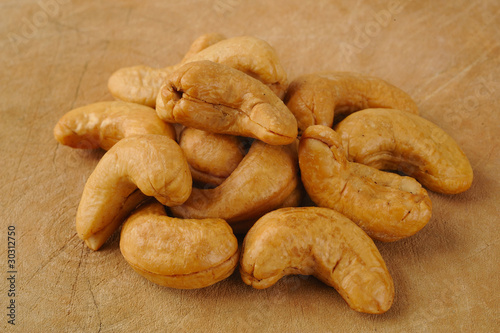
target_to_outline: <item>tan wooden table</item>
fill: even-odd
[[[0,332],[145,332],[149,331],[250,332],[403,332],[499,332],[499,277],[500,156],[500,4],[496,0],[476,1],[281,1],[212,0],[208,1],[161,1],[6,0],[0,4],[1,65],[0,88],[0,150],[2,158],[0,178]],[[267,40],[275,48],[291,80],[298,75],[321,70],[350,70],[378,76],[407,91],[416,101],[423,116],[439,125],[454,137],[468,156],[476,174],[471,190],[454,197],[432,193],[433,218],[419,234],[396,243],[377,243],[395,282],[396,294],[394,306],[384,315],[367,315],[351,311],[335,290],[310,277],[287,277],[268,290],[255,290],[243,284],[237,272],[227,280],[203,290],[174,290],[156,286],[134,273],[119,253],[117,236],[99,252],[91,252],[75,234],[74,217],[85,182],[103,151],[79,151],[57,144],[51,132],[58,119],[69,109],[112,98],[106,87],[108,76],[119,67],[141,64],[162,67],[179,61],[193,39],[205,32],[220,32],[228,36],[251,35]],[[15,229],[15,280],[8,279],[8,228]],[[15,326],[8,324],[11,299],[15,302]],[[13,284],[15,296],[8,295]]]

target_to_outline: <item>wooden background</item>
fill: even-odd
[[[500,152],[500,3],[495,0],[421,1],[399,0],[375,1],[251,1],[247,0],[165,1],[3,0],[0,4],[1,117],[0,128],[1,177],[0,216],[0,331],[46,332],[189,331],[212,332],[313,332],[403,331],[408,332],[499,332],[499,244],[500,186],[499,182]],[[455,197],[430,193],[434,208],[431,222],[418,234],[401,242],[377,244],[395,281],[396,295],[394,306],[384,315],[366,315],[350,310],[335,290],[310,277],[288,277],[267,290],[254,290],[243,283],[237,273],[219,284],[200,290],[174,290],[156,286],[134,273],[119,253],[117,236],[99,252],[91,252],[75,234],[74,218],[84,184],[103,152],[99,151],[78,151],[57,144],[51,132],[58,119],[69,109],[112,98],[106,87],[108,76],[120,67],[141,64],[160,67],[179,62],[193,39],[206,32],[220,32],[228,36],[251,35],[267,40],[275,48],[291,80],[301,74],[322,70],[348,70],[379,76],[408,92],[416,101],[423,116],[439,125],[455,138],[469,158],[476,174],[472,189]],[[16,227],[16,326],[8,325],[7,232],[7,225]]]

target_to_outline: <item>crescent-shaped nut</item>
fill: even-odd
[[[165,80],[175,68],[175,66],[169,66],[162,68],[154,68],[143,65],[127,67],[119,69],[112,74],[108,80],[108,89],[115,98],[125,101],[155,107],[157,96],[161,86]],[[182,61],[186,61],[190,57],[205,48],[225,38],[223,35],[211,33],[202,35],[195,40],[191,45],[189,50]]]
[[[78,235],[93,250],[99,249],[130,212],[145,196],[153,196],[163,204],[168,206],[179,205],[188,199],[192,186],[192,179],[187,162],[182,151],[176,142],[166,136],[149,134],[122,139],[108,151],[104,155],[86,182],[76,217],[76,227]]]
[[[330,208],[340,212],[355,222],[372,238],[383,241],[395,241],[413,235],[424,227],[430,219],[432,208],[431,201],[425,189],[414,179],[383,171],[357,163],[348,162],[339,135],[331,128],[320,125],[309,126],[304,132],[299,145],[299,163],[303,185],[310,197],[318,206]]]
[[[229,225],[223,219],[184,220],[170,217],[166,215],[164,207],[156,201],[140,207],[127,219],[122,228],[120,240],[120,250],[126,260],[136,272],[156,284],[173,288],[190,289],[207,287],[230,276],[238,263],[239,257],[238,242]]]
[[[260,218],[247,234],[244,240],[240,262],[240,273],[244,282],[258,289],[268,288],[284,276],[292,274],[313,275],[326,284],[335,288],[352,309],[357,311],[376,314],[385,312],[391,307],[394,296],[394,285],[384,261],[372,240],[353,222],[341,214],[331,209],[315,207],[301,207],[299,208],[285,208],[273,211]]]
[[[278,145],[286,145],[295,141],[297,134],[297,123],[293,115],[284,104],[269,88],[259,81],[240,71],[224,65],[208,61],[189,62],[180,67],[173,73],[162,87],[158,97],[156,109],[158,115],[162,120],[173,123],[177,123],[211,132],[256,138],[269,144]]]
[[[284,98],[288,85],[287,75],[279,60],[275,51],[272,46],[265,41],[255,37],[249,36],[239,36],[226,39],[212,45],[202,50],[186,60],[184,63],[205,60],[219,63],[234,68],[247,74],[253,77],[269,87],[280,99]]]
[[[334,115],[346,115],[358,110],[369,108],[397,108],[411,113],[418,114],[418,109],[416,104],[408,94],[389,83],[379,78],[350,72],[323,72],[303,75],[291,82],[285,98],[285,103],[297,119],[300,130],[304,131],[310,125],[324,125],[329,127],[333,126]]]
[[[191,196],[184,204],[170,208],[174,216],[185,218],[222,218],[232,225],[233,223],[257,218],[282,204],[298,185],[299,181],[296,145],[280,146],[274,146],[255,140],[247,154],[229,177],[220,185],[212,189],[203,189],[193,188]]]
[[[74,109],[65,114],[58,122],[54,129],[54,136],[60,143],[74,148],[89,149],[101,148],[108,150],[121,139],[136,135],[153,134],[164,135],[175,140],[176,134],[173,125],[166,123],[158,118],[156,111],[152,108],[138,104],[119,101],[106,101],[92,104]]]
[[[213,133],[192,128],[184,128],[180,134],[179,143],[187,159],[191,172],[194,181],[213,186],[218,186],[234,171],[245,155],[244,144],[241,138],[235,136]]]
[[[423,185],[430,190],[441,193],[454,194],[465,191],[471,186],[473,179],[473,170],[466,156],[452,137],[436,125],[422,117],[393,109],[366,109],[349,116],[337,125],[335,129],[340,136],[349,160],[385,170],[397,170],[417,179]]]

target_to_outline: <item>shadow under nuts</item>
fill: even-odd
[[[448,194],[456,194],[466,191],[472,185],[473,175],[472,168],[466,156],[452,137],[436,125],[422,117],[393,109],[366,109],[351,115],[339,123],[335,128],[341,138],[348,160],[385,170],[397,170],[417,179],[420,183],[432,191]]]
[[[187,162],[181,149],[175,141],[165,136],[151,134],[122,139],[108,151],[104,155],[86,182],[76,216],[76,227],[79,237],[84,240],[88,247],[94,250],[99,249],[135,207],[148,196],[153,196],[163,204],[168,206],[179,205],[188,199],[192,186],[192,180]]]
[[[293,115],[278,97],[264,84],[248,75],[231,67],[208,61],[189,62],[180,67],[170,76],[162,87],[157,100],[156,110],[159,117],[165,121],[216,133],[236,135],[255,138],[274,145],[286,145],[295,141],[297,134],[297,122]]]
[[[119,101],[106,101],[92,104],[77,108],[72,110],[67,113],[59,120],[54,129],[54,136],[60,143],[74,148],[87,149],[93,149],[100,148],[108,150],[121,139],[135,135],[153,134],[164,135],[175,140],[175,129],[171,124],[166,123],[159,119],[154,109],[146,106]]]
[[[229,225],[223,219],[213,219],[193,220],[172,218],[167,215],[163,206],[157,202],[152,202],[138,208],[125,222],[121,231],[120,244],[120,249],[125,259],[136,272],[156,284],[173,288],[191,289],[207,287],[226,278],[231,275],[238,263],[239,257],[238,242]]]
[[[303,132],[310,125],[322,125],[332,127],[335,116],[346,115],[358,110],[379,107],[400,109],[411,113],[418,114],[417,106],[410,96],[400,89],[379,78],[351,72],[325,72],[303,75],[291,82],[285,98],[285,103],[297,119],[299,127]]]
[[[425,189],[415,179],[383,171],[357,163],[348,162],[338,134],[331,128],[320,125],[315,125],[307,128],[301,138],[299,148],[299,163],[303,185],[312,200],[319,206],[331,208],[345,215],[357,224],[372,238],[383,241],[393,241],[413,235],[424,227],[430,219],[432,207],[431,201]]]
[[[263,289],[271,286],[284,276],[292,274],[313,275],[326,284],[335,288],[352,309],[357,311],[376,314],[385,312],[391,307],[394,296],[393,281],[379,252],[372,240],[353,222],[338,212],[326,208],[312,207],[302,207],[300,208],[284,208],[268,213],[258,220],[244,238],[240,263],[240,271],[243,281],[254,288]]]
[[[230,224],[257,218],[281,205],[295,190],[299,183],[297,156],[295,144],[284,146],[274,146],[255,140],[252,144],[249,151],[238,166],[222,184],[212,189],[203,189],[193,188],[191,195],[185,203],[176,207],[170,207],[174,216],[186,218],[222,218]]]

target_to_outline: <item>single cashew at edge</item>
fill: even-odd
[[[314,125],[307,128],[302,135],[299,146],[299,163],[303,185],[312,200],[319,206],[334,209],[345,215],[361,227],[372,238],[383,241],[395,241],[413,235],[424,227],[431,218],[432,204],[427,192],[415,179],[383,171],[357,163],[348,162],[339,136],[333,129],[320,125]]]
[[[284,276],[290,274],[313,275],[338,291],[351,308],[357,311],[371,313],[384,313],[391,307],[394,296],[394,287],[392,279],[380,254],[372,240],[353,222],[341,214],[331,209],[315,207],[301,207],[299,208],[285,208],[273,211],[260,218],[247,234],[243,243],[240,264],[240,274],[245,283],[257,289],[269,288]]]
[[[164,208],[159,202],[155,201],[137,208],[125,222],[122,228],[120,240],[120,249],[125,259],[137,273],[156,284],[173,288],[189,289],[206,287],[222,280],[230,276],[238,264],[239,258],[238,242],[229,225],[223,219],[203,219],[199,220],[174,218],[167,216]]]
[[[300,76],[291,82],[285,98],[285,103],[297,119],[298,124],[301,131],[312,125],[321,125],[332,127],[335,116],[346,115],[358,110],[380,107],[384,108],[395,108],[415,114],[419,113],[417,105],[407,93],[387,82],[379,78],[352,72],[320,72]]]
[[[397,170],[417,179],[424,186],[430,190],[441,193],[450,194],[462,193],[471,187],[473,179],[473,170],[466,156],[454,139],[438,126],[422,117],[394,109],[365,109],[349,116],[335,126],[335,131],[340,135],[348,160],[384,170]]]
[[[120,101],[103,101],[74,109],[68,112],[59,120],[54,129],[54,136],[60,143],[74,148],[87,149],[101,148],[105,150],[108,150],[121,139],[135,135],[152,134],[164,135],[174,140],[176,137],[175,130],[172,124],[166,123],[158,118],[156,111],[152,108],[142,105]]]
[[[186,201],[191,193],[192,181],[188,166],[182,151],[175,141],[165,136],[149,134],[122,139],[108,151],[104,155],[86,182],[76,217],[76,227],[79,237],[84,240],[88,247],[94,250],[99,249],[136,205],[147,196],[153,196],[163,204],[168,206],[179,205]]]

